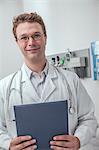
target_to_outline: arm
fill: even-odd
[[[90,139],[96,135],[97,122],[94,115],[94,106],[88,94],[83,86],[80,81],[77,75],[74,76],[70,77],[68,81],[69,84],[74,97],[75,102],[75,106],[74,106],[76,110],[77,114],[77,118],[74,119],[79,121],[78,122],[75,130],[72,134],[74,135],[65,135],[57,136],[51,143],[52,149],[59,150],[61,145],[61,150],[67,149],[66,148],[71,150],[74,149],[76,150],[85,145],[90,141]],[[72,121],[71,119],[71,123],[73,123]]]
[[[4,149],[8,149],[9,147],[9,143],[10,145],[11,138],[8,134],[6,126],[5,114],[4,109],[4,101],[2,95],[2,89],[0,84],[0,148]]]
[[[6,89],[6,85],[5,87],[3,86],[7,84],[3,84],[1,81],[0,83],[0,149],[5,150],[23,150],[21,149],[27,150],[29,148],[34,150],[36,147],[35,142],[36,144],[36,140],[31,138],[30,136],[25,136],[15,137],[13,129],[11,125],[12,124],[10,121],[10,123],[7,121],[8,117],[6,114],[6,113],[9,114],[8,110],[10,109],[7,109],[6,111],[6,105],[8,108],[7,104],[7,100],[5,95],[6,95],[7,90]],[[13,136],[10,134],[13,133]],[[11,127],[10,128],[10,129],[7,128]]]
[[[86,90],[83,86],[81,82],[80,81],[81,80],[77,80],[79,81],[78,83],[77,93],[78,107],[77,105],[78,113],[78,125],[74,134],[76,136],[80,139],[81,146],[82,146],[88,143],[92,137],[96,136],[97,123],[96,119],[94,115],[94,105],[91,99]]]

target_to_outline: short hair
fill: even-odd
[[[22,23],[28,22],[31,23],[37,22],[38,23],[41,25],[44,35],[46,36],[46,30],[44,22],[41,16],[39,15],[35,12],[33,13],[34,12],[30,13],[25,13],[21,14],[16,17],[13,18],[13,33],[16,40],[17,41],[16,29],[19,24]]]

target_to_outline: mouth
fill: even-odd
[[[36,49],[28,49],[24,51],[36,51],[40,49],[38,48],[34,48]]]
[[[41,49],[39,48],[41,47],[36,46],[38,47],[34,47],[27,49],[25,49],[25,51],[30,52],[36,52]]]

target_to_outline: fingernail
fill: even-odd
[[[33,137],[29,136],[27,137],[30,139]]]
[[[50,141],[50,144],[53,144],[53,141]]]
[[[56,137],[53,137],[54,140],[56,140]]]
[[[37,149],[37,145],[34,145],[34,149]]]
[[[36,141],[36,139],[33,139],[34,144]]]

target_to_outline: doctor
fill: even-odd
[[[24,104],[44,102],[48,102],[53,100],[57,101],[62,100],[68,100],[69,106],[69,135],[61,135],[54,137],[52,141],[49,142],[50,148],[54,150],[78,150],[79,148],[87,150],[85,146],[90,145],[90,141],[95,135],[96,131],[97,123],[94,116],[94,107],[92,102],[89,96],[80,81],[76,74],[62,69],[61,68],[57,68],[49,64],[45,56],[45,50],[47,38],[47,35],[44,23],[42,19],[38,14],[34,13],[24,13],[14,18],[13,23],[13,32],[17,43],[24,57],[24,63],[21,69],[17,72],[12,74],[5,78],[0,81],[0,146],[2,150],[33,150],[37,148],[36,143],[36,139],[32,139],[29,135],[17,137],[15,124],[14,117],[13,106],[19,104]]]

